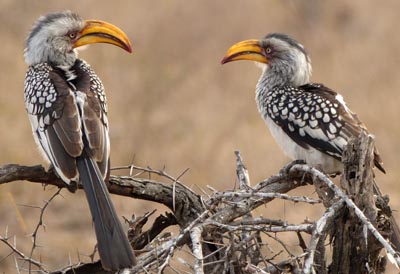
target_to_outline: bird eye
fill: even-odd
[[[74,39],[76,37],[76,33],[75,33],[71,32],[73,33],[68,33],[68,37],[71,39]]]
[[[268,46],[265,50],[266,53],[268,54],[272,52],[272,49],[269,47]]]

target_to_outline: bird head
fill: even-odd
[[[280,79],[284,82],[295,86],[299,86],[308,83],[311,75],[311,61],[303,46],[298,42],[292,38],[286,35],[277,33],[272,33],[259,40],[255,39],[242,41],[230,47],[221,62],[223,64],[234,61],[241,60],[249,60],[254,61],[260,64],[265,74],[268,75],[274,74],[275,77],[280,77],[286,79]]]
[[[51,13],[41,17],[37,20],[27,38],[24,56],[27,64],[32,65],[43,62],[48,62],[58,66],[72,66],[77,58],[77,53],[75,49],[82,46],[94,43],[107,43],[115,45],[129,52],[132,52],[131,45],[127,35],[117,27],[109,23],[96,20],[83,20],[78,14],[68,11],[57,13]]]

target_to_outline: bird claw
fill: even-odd
[[[291,168],[295,165],[303,165],[307,163],[303,160],[295,160],[285,165],[279,172],[279,174],[280,174],[286,177],[289,177],[289,173]]]

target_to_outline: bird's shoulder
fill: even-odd
[[[44,129],[53,124],[55,120],[60,119],[65,111],[66,104],[75,111],[74,101],[71,89],[62,72],[57,68],[48,63],[39,63],[29,67],[26,74],[24,90],[24,96],[26,109],[32,120],[35,119],[38,127]]]
[[[347,105],[342,95],[339,93],[329,88],[322,84],[318,83],[310,83],[299,87],[306,92],[313,94],[319,97],[322,101],[326,101],[333,102],[332,106],[335,108],[338,115],[344,122],[346,127],[356,127],[360,129],[354,130],[358,133],[362,129],[367,131],[365,126],[358,117],[358,115],[351,110]]]
[[[43,114],[49,111],[53,106],[57,100],[58,95],[58,91],[56,88],[52,79],[54,74],[54,71],[51,65],[47,63],[40,63],[28,67],[25,79],[24,92],[24,97],[27,110],[29,114],[36,115]]]
[[[107,105],[104,85],[103,84],[101,80],[92,68],[86,61],[82,59],[77,59],[77,64],[82,71],[88,75],[90,82],[90,92],[95,95],[96,99],[98,100],[102,107],[102,111],[106,113],[107,113]]]
[[[104,87],[100,79],[95,72],[91,67],[85,60],[81,59],[77,59],[76,65],[89,79],[89,88],[86,90],[81,90],[86,93],[88,103],[91,108],[101,120],[104,125],[108,127],[108,121],[107,117],[108,109],[106,96]]]
[[[357,118],[357,116],[348,109],[341,95],[322,84],[314,83],[310,83],[297,87],[288,86],[286,87],[280,87],[280,91],[275,91],[275,97],[271,97],[270,105],[268,109],[270,118],[277,124],[297,143],[304,148],[310,146],[340,159],[343,148],[350,138],[358,135],[363,125]]]
[[[349,109],[342,95],[330,88],[320,83],[309,83],[296,87],[286,86],[274,89],[275,97],[275,102],[280,101],[285,101],[285,107],[289,107],[289,112],[294,106],[295,110],[300,107],[302,111],[317,114],[317,116],[321,116],[319,112],[320,111],[332,116],[332,118],[339,117],[343,118],[349,116],[354,118],[355,114]],[[325,123],[327,119],[325,115]]]
[[[91,88],[92,91],[98,93],[104,93],[104,87],[101,80],[93,69],[90,65],[89,63],[82,59],[77,59],[77,66],[85,73],[89,76]]]
[[[55,92],[55,88],[50,79],[50,73],[54,70],[49,64],[45,63],[40,63],[28,67],[25,78],[25,86],[24,88],[25,100],[28,100],[36,95],[37,97],[37,93],[41,94],[44,91],[48,91]]]
[[[321,83],[308,83],[297,87],[300,89],[306,92],[310,92],[311,93],[320,95],[326,97],[334,97],[338,95],[338,93],[337,92]]]

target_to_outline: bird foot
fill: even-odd
[[[280,174],[286,177],[289,177],[289,172],[291,168],[295,165],[303,165],[307,163],[303,160],[295,160],[285,165],[279,172],[279,174]]]

